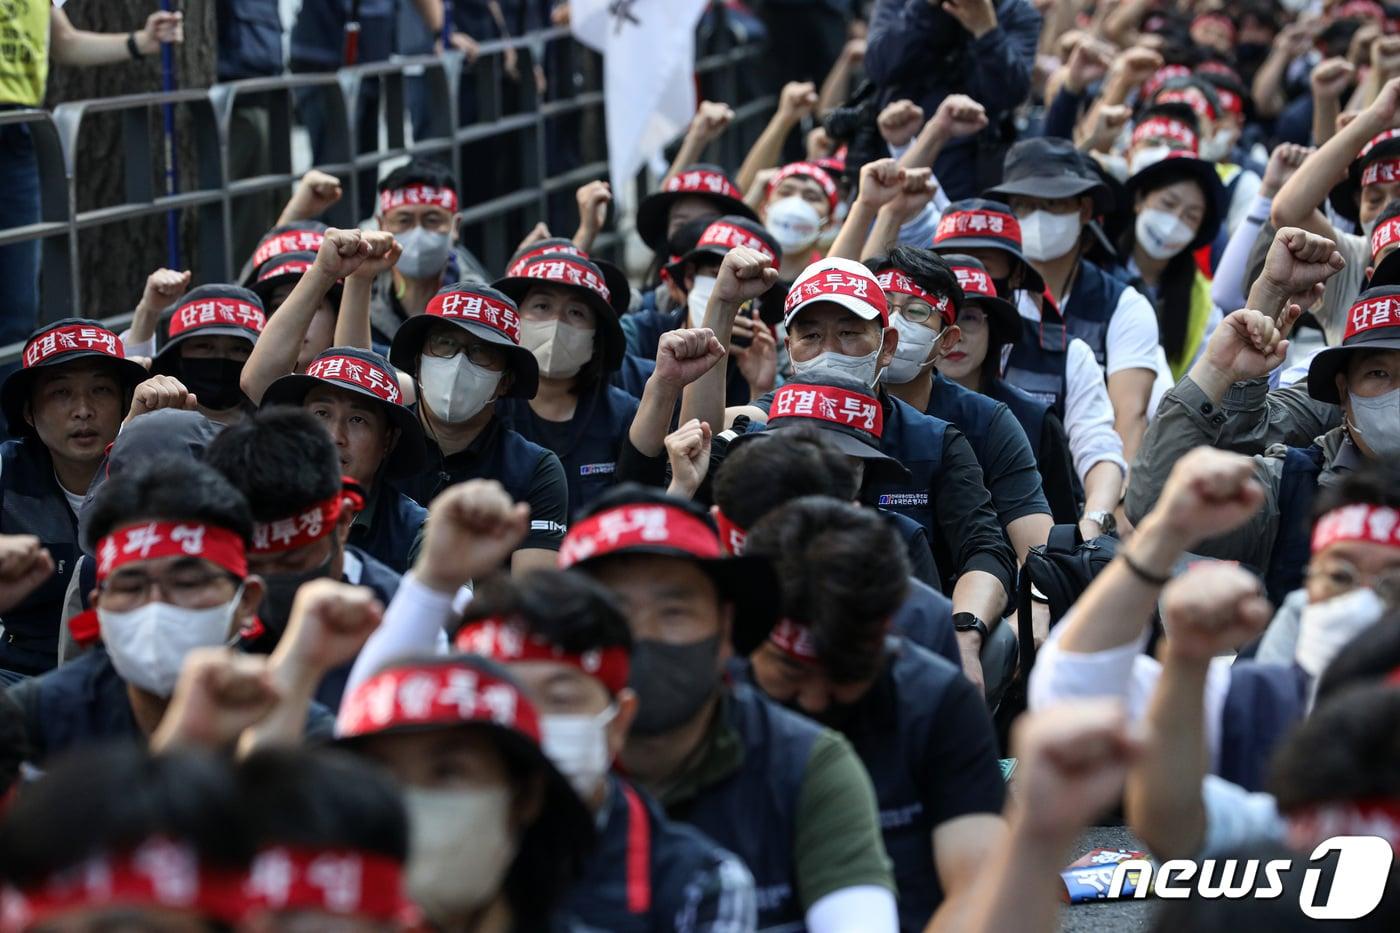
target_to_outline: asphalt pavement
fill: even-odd
[[[1066,905],[1061,908],[1059,929],[1065,933],[1132,933],[1150,930],[1155,906],[1152,900],[1123,899]],[[1105,826],[1088,828],[1070,855],[1070,861],[1095,848],[1124,849],[1145,851],[1146,847],[1123,826]]]

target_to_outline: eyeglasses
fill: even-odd
[[[1390,569],[1374,575],[1367,575],[1347,561],[1335,559],[1322,564],[1309,565],[1307,579],[1318,587],[1323,598],[1338,596],[1369,585],[1383,601],[1392,604],[1400,604],[1400,568]]]
[[[470,363],[495,371],[504,370],[505,356],[499,349],[481,341],[472,341],[467,336],[443,332],[430,334],[423,348],[429,355],[440,358],[450,358],[465,353]]]
[[[238,581],[231,573],[203,567],[179,567],[159,576],[135,569],[117,571],[98,586],[108,608],[114,611],[121,611],[142,605],[153,599],[153,587],[172,605],[190,609],[206,608],[222,601],[216,585],[225,580],[236,588]]]
[[[388,233],[405,233],[419,225],[426,231],[432,233],[449,232],[451,225],[452,215],[444,211],[434,210],[417,215],[410,211],[396,209],[382,219],[381,226]]]
[[[912,299],[897,308],[898,313],[908,321],[920,324],[926,324],[936,316],[941,317],[928,303],[917,299]]]

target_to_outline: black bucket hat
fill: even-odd
[[[246,276],[240,284],[250,288],[256,280],[261,267],[276,256],[291,252],[318,252],[328,225],[315,220],[302,220],[274,227],[261,238],[248,264]]]
[[[412,316],[399,327],[392,340],[389,357],[392,365],[417,377],[419,357],[429,330],[439,321],[445,321],[505,351],[513,381],[505,397],[533,398],[538,388],[538,364],[532,352],[520,346],[518,310],[513,300],[494,288],[471,283],[461,282],[443,287],[429,302],[423,314]]]
[[[1204,161],[1183,150],[1171,151],[1163,158],[1141,169],[1129,178],[1124,185],[1128,196],[1134,204],[1137,196],[1163,187],[1181,180],[1195,181],[1201,189],[1204,197],[1204,215],[1196,235],[1186,248],[1190,252],[1214,241],[1222,222],[1221,205],[1223,198],[1223,187],[1214,164]]]
[[[666,181],[661,190],[649,195],[640,202],[636,218],[636,228],[643,241],[656,252],[664,251],[667,241],[667,231],[670,208],[679,200],[688,197],[701,197],[713,203],[720,214],[735,214],[757,220],[757,214],[743,201],[743,195],[721,167],[703,163],[690,166],[678,172]]]
[[[754,249],[768,257],[775,269],[780,264],[782,256],[781,247],[765,226],[742,215],[724,215],[707,223],[692,247],[664,266],[667,275],[679,284],[684,266],[706,256],[722,259],[735,246],[744,246]]]
[[[954,273],[963,292],[963,305],[974,305],[982,309],[988,323],[990,344],[999,346],[1016,342],[1019,338],[1023,325],[1019,312],[1013,304],[998,295],[990,275],[981,261],[969,255],[952,253],[941,255]]]
[[[561,253],[578,257],[590,261],[601,270],[609,292],[609,299],[619,318],[629,312],[631,301],[631,285],[625,273],[616,264],[592,255],[587,251],[579,248],[570,240],[560,237],[550,237],[538,241],[517,251],[508,262],[505,276],[516,276],[526,261],[547,253]]]
[[[317,356],[308,366],[305,374],[291,374],[280,377],[269,386],[262,399],[261,407],[278,404],[301,406],[310,390],[321,385],[363,396],[377,403],[400,434],[398,441],[384,463],[385,476],[395,479],[411,477],[422,471],[427,463],[427,451],[422,427],[416,414],[404,404],[394,368],[380,355],[371,351],[350,347],[331,347]]]
[[[271,306],[273,292],[282,285],[295,285],[314,265],[316,253],[308,251],[296,251],[277,255],[263,264],[259,269],[253,282],[249,288],[261,298],[265,310]],[[333,309],[338,311],[343,291],[343,281],[337,281],[328,291],[327,296]]]
[[[20,357],[20,368],[10,372],[0,387],[0,409],[6,417],[11,435],[17,437],[33,433],[33,429],[24,418],[24,406],[30,396],[35,378],[44,369],[86,359],[97,359],[108,362],[127,393],[151,375],[139,363],[125,358],[124,348],[117,334],[100,322],[91,319],[67,318],[37,328],[29,336]]]
[[[595,313],[602,342],[604,368],[611,372],[621,366],[626,349],[626,341],[617,312],[610,299],[611,292],[601,268],[587,258],[565,253],[542,253],[513,264],[507,276],[492,283],[492,287],[509,296],[518,306],[530,289],[536,285],[547,284],[567,288],[578,294]]]
[[[732,603],[735,608],[731,639],[735,653],[745,657],[764,642],[781,613],[781,596],[776,575],[767,560],[758,557],[726,556],[712,517],[690,501],[669,496],[653,488],[626,481],[595,500],[570,527],[558,554],[558,568],[564,570],[575,567],[586,573],[594,562],[612,556],[645,554],[679,558],[694,562],[713,582],[723,599]]]
[[[1359,201],[1362,188],[1372,183],[1392,183],[1400,180],[1400,129],[1389,129],[1375,136],[1363,147],[1355,160],[1350,164],[1346,178],[1337,184],[1329,194],[1331,206],[1338,215],[1359,226]]]
[[[1361,294],[1348,312],[1343,339],[1341,345],[1321,350],[1310,362],[1307,377],[1308,394],[1314,399],[1340,405],[1340,396],[1335,383],[1335,376],[1342,371],[1350,357],[1360,352],[1374,350],[1400,350],[1400,286],[1383,286],[1369,289]]]
[[[178,355],[178,347],[190,339],[209,336],[229,336],[243,339],[254,345],[266,324],[264,305],[259,295],[249,289],[229,284],[212,284],[195,288],[180,299],[177,304],[163,313],[157,333],[157,350],[152,365],[152,372],[168,372]]]
[[[968,249],[994,249],[1005,253],[1017,262],[1022,270],[1025,289],[1037,292],[1044,290],[1044,280],[1021,252],[1021,235],[1019,221],[1004,202],[985,199],[964,199],[950,204],[945,208],[934,234],[932,249],[940,254],[961,253]]]
[[[1108,214],[1112,207],[1110,191],[1097,174],[1087,163],[1087,159],[1070,141],[1051,137],[1035,137],[1016,142],[1005,156],[1003,182],[985,191],[983,196],[1003,203],[1013,196],[1054,199],[1087,196],[1093,198],[1093,214],[1098,215]]]

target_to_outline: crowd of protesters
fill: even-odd
[[[723,101],[702,102],[663,179],[634,212],[651,265],[630,271],[591,252],[613,200],[605,182],[583,185],[572,239],[537,227],[502,269],[486,269],[459,241],[468,193],[445,165],[416,159],[384,173],[359,228],[329,228],[318,219],[341,195],[337,178],[310,171],[231,281],[192,285],[188,270],[155,269],[124,331],[76,317],[40,326],[0,390],[10,436],[0,458],[0,930],[739,931],[1049,931],[1084,888],[1063,873],[1086,826],[1125,823],[1144,852],[1096,850],[1095,871],[1129,856],[1286,866],[1273,894],[1212,899],[1179,884],[1151,921],[1158,929],[1312,929],[1320,908],[1380,931],[1400,923],[1400,548],[1400,11],[1369,0],[940,0],[770,0],[757,11],[785,76],[775,114],[737,169],[695,161],[735,117]],[[53,54],[98,64],[111,41],[57,30]],[[154,16],[129,52],[178,37],[179,18]],[[1309,864],[1336,848],[1323,889]]]

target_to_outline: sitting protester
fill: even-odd
[[[660,257],[669,239],[683,226],[702,217],[712,218],[719,215],[739,215],[756,221],[753,211],[743,200],[743,192],[739,191],[721,168],[708,164],[695,164],[680,169],[670,176],[659,190],[648,195],[638,205],[636,225],[638,236]]]
[[[263,235],[254,251],[245,264],[238,280],[242,286],[250,288],[255,284],[263,267],[272,260],[284,254],[300,252],[318,252],[328,226],[317,220],[295,220],[275,226]]]
[[[230,285],[205,285],[192,290],[162,317],[157,335],[156,352],[151,362],[152,374],[172,376],[195,397],[198,411],[212,420],[224,424],[231,424],[244,417],[253,407],[240,386],[241,373],[266,322],[261,299],[248,289]]]

